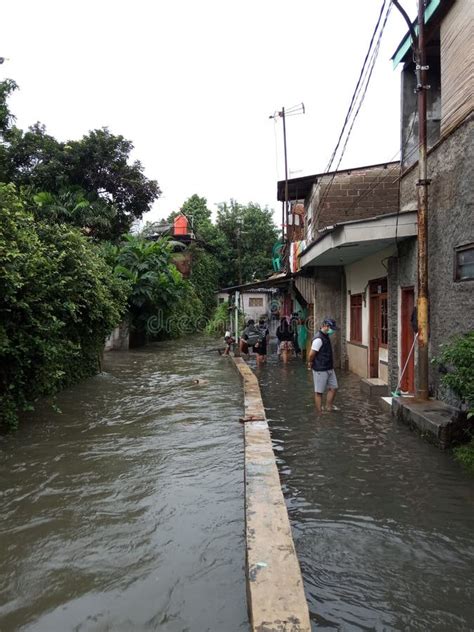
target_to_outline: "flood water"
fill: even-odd
[[[242,412],[242,393],[239,375],[229,360],[208,349],[216,344],[204,339],[162,343],[139,350],[106,354],[106,372],[63,393],[58,399],[62,415],[42,407],[20,426],[18,433],[1,437],[0,493],[2,516],[0,531],[0,631],[7,632],[18,630],[40,632],[162,630],[166,632],[230,632],[248,630],[245,589],[245,574],[242,425],[237,421]],[[208,380],[208,384],[192,385],[194,377]]]
[[[313,400],[311,374],[302,363],[296,360],[284,366],[271,357],[267,366],[257,370],[270,426],[314,628],[318,630],[344,630],[458,632],[474,630],[474,477],[464,472],[451,456],[428,444],[360,393],[358,377],[342,375],[337,402],[341,411],[316,416]]]

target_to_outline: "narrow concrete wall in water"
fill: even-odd
[[[247,586],[249,616],[253,632],[310,632],[311,628],[300,568],[292,538],[291,529],[272,447],[271,439],[257,378],[242,358],[233,358],[244,382],[245,423],[244,427],[245,445],[245,495]]]

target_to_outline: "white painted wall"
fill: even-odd
[[[396,250],[395,246],[391,246],[373,255],[367,257],[345,267],[347,293],[346,300],[346,339],[350,341],[350,300],[349,291],[353,294],[365,293],[365,303],[362,304],[362,344],[368,346],[369,342],[369,303],[368,282],[375,279],[387,276],[387,270],[382,263],[383,260],[395,254]],[[387,349],[379,348],[379,358],[382,360],[388,360],[388,354]],[[383,262],[387,265],[386,261]]]
[[[251,318],[256,320],[263,314],[269,315],[270,306],[272,294],[269,292],[241,292],[240,296],[241,306],[244,312],[246,321]],[[217,302],[220,304],[222,297],[227,304],[229,296],[227,292],[219,292],[217,295]],[[250,306],[251,299],[258,299],[262,301],[262,306]]]
[[[246,319],[253,318],[256,322],[262,314],[268,314],[271,293],[257,292],[254,293],[250,292],[246,292],[241,294],[242,300],[242,304]],[[250,306],[251,299],[256,299],[262,302],[262,306]]]

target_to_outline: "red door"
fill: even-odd
[[[402,378],[400,387],[403,392],[414,393],[414,352],[413,348],[414,334],[411,323],[411,319],[414,307],[414,287],[402,288],[401,293],[401,361],[400,370],[402,371],[408,361],[405,371]]]

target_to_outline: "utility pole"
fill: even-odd
[[[416,61],[418,106],[419,143],[417,194],[418,204],[418,293],[417,306],[418,328],[418,373],[417,398],[427,401],[429,394],[429,364],[428,347],[429,327],[428,266],[428,189],[429,181],[427,177],[427,91],[429,87],[427,83],[427,70],[425,41],[424,6],[423,0],[418,1],[418,53]]]
[[[242,221],[240,217],[237,221],[237,228],[236,232],[237,240],[237,249],[238,265],[239,281],[239,285],[242,285],[243,281],[242,273],[241,258],[241,245],[242,225]]]
[[[287,110],[283,106],[281,110],[268,117],[271,119],[282,118],[283,122],[283,132],[284,154],[285,178],[285,197],[284,204],[282,208],[282,243],[285,243],[285,228],[288,224],[289,208],[288,177],[287,143],[286,130],[286,118],[289,116],[293,116],[306,113],[304,103],[300,103],[299,105],[293,106]]]
[[[429,357],[428,350],[429,328],[428,260],[428,188],[430,181],[427,176],[427,91],[430,87],[427,82],[427,72],[429,68],[426,62],[425,27],[425,0],[418,0],[418,15],[417,19],[418,37],[406,12],[397,0],[391,0],[407,22],[412,41],[417,82],[416,90],[417,94],[418,116],[418,150],[417,213],[418,234],[417,239],[418,254],[417,265],[417,283],[418,287],[417,310],[418,334],[417,399],[428,400],[429,392]]]
[[[284,230],[286,226],[286,232],[288,232],[288,217],[289,213],[288,206],[289,202],[288,197],[288,174],[287,153],[286,130],[286,124],[285,109],[286,108],[282,107],[281,115],[283,123],[284,152],[285,181],[285,194],[284,213],[282,233],[284,237]]]

